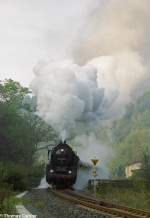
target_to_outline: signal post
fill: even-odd
[[[96,167],[99,161],[99,159],[98,159],[94,158],[96,159],[91,159],[93,166],[92,174],[93,180],[93,187],[94,193],[96,196],[96,177],[98,176]]]

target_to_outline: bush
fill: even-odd
[[[41,164],[43,165],[37,165],[32,167],[29,172],[29,176],[34,177],[39,177],[40,178],[44,176],[44,172],[45,164]]]
[[[13,197],[8,197],[10,198],[6,198],[1,202],[0,207],[0,213],[3,214],[14,214],[15,216],[16,212],[16,207],[15,206],[17,202],[15,198]]]
[[[14,193],[14,191],[21,191],[29,189],[30,185],[31,187],[34,179],[38,180],[36,185],[38,185],[41,178],[44,173],[43,168],[43,166],[31,166],[30,168],[22,165],[18,165],[13,163],[4,163],[0,162],[0,214],[16,214],[16,210],[15,206],[17,202],[17,199],[13,197]],[[35,187],[35,182],[34,185],[33,187]]]
[[[22,165],[18,165],[13,163],[9,163],[5,164],[0,163],[0,183],[5,183],[9,185],[13,191],[21,191],[26,190],[30,188],[30,186],[34,187],[34,182],[36,187],[37,184],[38,185],[41,178],[44,174],[44,167],[43,165],[27,167]],[[37,180],[36,181],[36,182],[33,181]]]
[[[17,190],[22,191],[27,189],[29,184],[28,183],[27,174],[28,176],[28,169],[24,166],[11,164],[11,168],[9,164],[7,171],[8,169],[8,172],[6,176],[5,175],[5,179],[4,181],[8,184],[12,185],[13,190],[15,191]]]
[[[39,200],[39,201],[36,202],[35,206],[38,210],[39,208],[40,210],[45,208],[45,203],[44,202]]]
[[[2,162],[0,162],[0,183],[3,183],[8,173],[8,167],[6,166],[7,165]]]
[[[7,185],[9,184],[0,184],[1,189],[0,190],[0,205],[2,203],[5,198],[9,198],[11,196],[12,192],[11,188]]]
[[[1,189],[0,190],[0,214],[6,214],[4,213],[11,214],[15,214],[16,212],[15,206],[16,204],[17,198],[16,200],[13,196],[12,198],[13,194],[13,193],[10,186],[7,184],[0,184]]]
[[[28,179],[30,187],[31,188],[37,187],[40,183],[41,179],[44,175],[44,165],[35,165],[37,166],[33,166],[32,168],[29,172]]]

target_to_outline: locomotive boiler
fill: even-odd
[[[65,142],[67,141],[62,142],[62,140],[59,144],[52,149],[51,154],[49,158],[49,162],[46,167],[46,181],[54,187],[57,188],[70,188],[76,181],[79,158],[69,145]]]

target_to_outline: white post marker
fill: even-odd
[[[98,174],[97,175],[96,165],[98,164],[99,160],[100,159],[93,158],[95,159],[91,159],[93,166],[92,177],[93,175],[93,187],[94,193],[96,196],[96,178]]]

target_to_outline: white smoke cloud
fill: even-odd
[[[128,0],[124,1],[116,0],[108,0],[104,1],[95,1],[95,9],[89,10],[89,18],[77,37],[73,42],[72,48],[74,61],[51,62],[38,64],[35,69],[35,77],[31,86],[34,93],[37,97],[38,113],[46,122],[50,123],[63,138],[67,137],[71,137],[75,138],[76,143],[81,142],[82,146],[79,150],[81,158],[89,162],[89,155],[101,158],[104,163],[108,158],[106,154],[110,154],[110,149],[98,142],[95,135],[89,137],[89,133],[94,133],[102,121],[114,117],[114,112],[121,114],[125,106],[130,100],[135,90],[149,78],[148,72],[149,68],[146,57],[150,52],[150,48],[148,44],[149,28],[148,24],[150,16],[149,12],[150,4],[150,0]],[[138,89],[142,92],[143,88]]]
[[[104,1],[96,1],[95,8],[91,11],[83,29],[82,34],[78,35],[78,39],[73,48],[73,55],[77,63],[82,64],[89,63],[98,69],[99,81],[102,87],[104,87],[107,95],[115,89],[117,89],[119,93],[119,97],[115,104],[115,111],[117,107],[117,113],[122,113],[122,110],[127,103],[131,100],[131,96],[141,94],[144,92],[147,81],[150,81],[148,58],[150,53],[150,47],[148,41],[150,36],[149,25],[150,15],[149,11],[150,5],[150,0],[128,0],[124,1],[116,0],[108,0]]]
[[[79,169],[77,180],[75,186],[75,188],[80,189],[82,189],[86,187],[87,183],[88,180],[92,178],[92,174],[93,168],[91,159],[98,159],[99,161],[96,167],[97,167],[97,179],[104,179],[109,178],[110,174],[109,169],[108,171],[107,165],[112,158],[114,157],[114,153],[110,146],[105,145],[98,140],[93,132],[91,132],[91,133],[87,135],[77,136],[74,140],[75,147],[78,154],[80,154],[80,160],[86,163],[89,163],[89,167],[91,164],[91,167],[87,168],[83,168]]]
[[[74,140],[74,142],[76,146],[76,150],[80,155],[80,157],[81,161],[89,163],[91,162],[92,165],[91,159],[99,159],[98,167],[99,166],[104,165],[108,163],[111,156],[113,156],[113,150],[110,149],[110,146],[108,146],[99,142],[99,141],[96,137],[96,136],[92,131],[91,133],[87,135],[77,136]],[[81,151],[83,151],[83,150],[86,151],[86,156],[85,153]]]
[[[149,33],[148,23],[150,2],[147,0],[119,1],[121,0],[109,0],[105,1],[95,1],[95,8],[93,5],[89,11],[89,17],[84,29],[82,25],[82,31],[73,44],[74,50],[74,55],[76,62],[85,63],[82,67],[69,61],[42,63],[35,68],[36,77],[32,84],[32,89],[38,98],[38,113],[59,132],[64,133],[72,132],[76,134],[86,127],[90,129],[97,125],[97,121],[106,118],[108,114],[113,116],[115,109],[120,115],[126,103],[128,103],[132,94],[140,84],[148,78],[148,68],[143,59],[147,40],[147,36]],[[114,100],[118,97],[114,104]],[[112,108],[109,107],[112,103]]]
[[[79,66],[68,61],[62,62],[56,62],[42,63],[38,65],[35,69],[35,73],[36,77],[33,81],[31,86],[34,93],[37,97],[37,106],[38,113],[46,122],[50,123],[57,132],[62,135],[62,138],[75,136],[79,134],[83,134],[89,131],[93,131],[97,126],[99,122],[107,113],[110,104],[112,104],[112,100],[116,97],[115,95],[109,96],[109,100],[105,96],[104,89],[99,86],[98,77],[98,73],[97,69],[89,65],[83,66]]]
[[[150,4],[150,0],[128,0],[124,1],[116,0],[107,0],[102,5],[102,1],[96,1],[95,9],[89,13],[89,17],[86,22],[84,28],[83,27],[74,46],[74,56],[79,63],[84,63],[96,57],[109,55],[110,56],[118,54],[118,53],[134,51],[136,52],[143,53],[145,49],[149,48],[150,51],[148,40],[150,35],[149,26],[150,13],[149,12]]]
[[[109,99],[110,94],[116,90],[118,91],[118,98],[113,106],[114,108],[115,109],[111,108],[111,113],[113,116],[113,110],[115,110],[118,115],[123,113],[123,110],[128,102],[132,100],[132,94],[136,92],[141,95],[143,90],[145,89],[141,89],[137,90],[137,87],[148,78],[148,70],[146,66],[144,66],[141,56],[136,52],[129,51],[127,52],[123,52],[117,55],[111,56],[101,56],[97,58],[92,59],[88,64],[96,67],[98,71],[98,82],[101,87],[105,89],[105,93]]]

